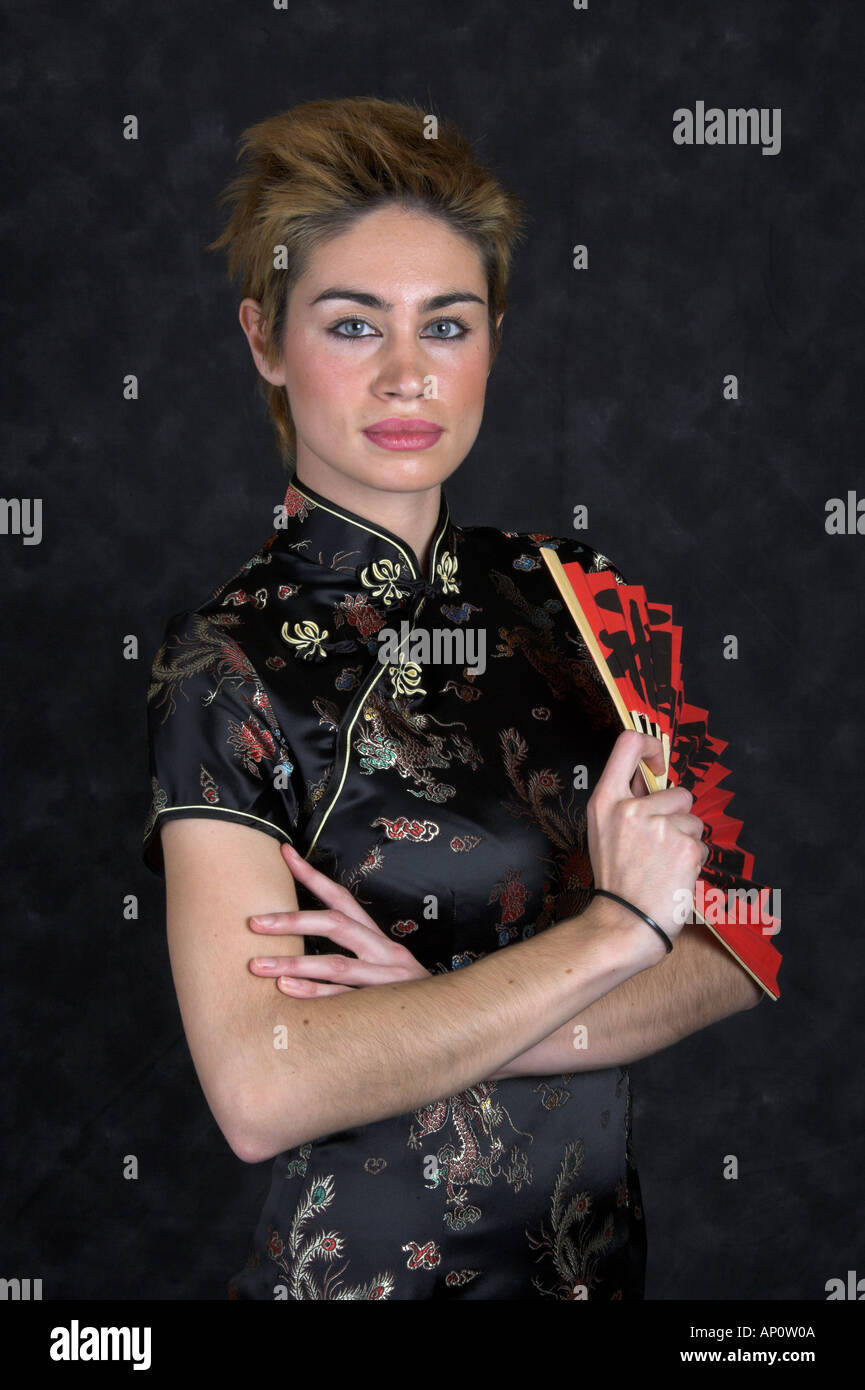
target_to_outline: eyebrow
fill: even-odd
[[[373,294],[350,288],[333,288],[323,291],[310,302],[310,307],[320,302],[330,300],[349,300],[370,308],[390,312],[394,305]],[[448,307],[453,304],[464,302],[475,302],[486,308],[486,301],[474,293],[466,291],[452,291],[429,298],[419,305],[419,312],[424,313]]]

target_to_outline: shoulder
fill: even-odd
[[[173,672],[184,671],[188,674],[205,669],[220,659],[220,654],[232,645],[231,629],[240,622],[235,613],[210,613],[203,607],[197,610],[184,610],[174,614],[167,620],[159,647],[154,658],[154,671]]]
[[[196,605],[171,616],[167,626],[193,620],[196,615],[203,619],[218,614],[222,617],[226,607],[237,607],[249,600],[254,591],[263,584],[272,568],[274,558],[273,549],[278,537],[278,532],[274,531],[265,538],[249,558],[209,590],[204,598]]]
[[[221,706],[243,697],[242,691],[253,691],[262,701],[261,682],[246,646],[240,616],[236,611],[210,612],[200,609],[177,612],[167,620],[160,644],[153,657],[147,693],[147,703],[155,708],[165,707],[165,718],[179,708],[211,705],[217,698]]]
[[[241,644],[244,627],[244,608],[255,608],[263,603],[264,585],[273,561],[272,549],[278,535],[274,532],[266,538],[252,556],[225,579],[215,585],[197,606],[173,613],[165,623],[155,665],[172,667],[185,663],[208,665],[224,653]]]
[[[621,570],[606,554],[573,537],[559,536],[552,533],[531,533],[515,531],[505,531],[486,526],[460,526],[459,532],[476,556],[482,560],[487,559],[491,565],[504,562],[511,569],[525,573],[545,569],[545,562],[540,552],[542,547],[554,550],[561,564],[578,562],[587,573],[613,571],[618,584],[627,582]]]

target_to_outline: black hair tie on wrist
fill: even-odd
[[[616,894],[600,888],[595,888],[594,894],[605,896],[628,908],[643,919],[661,938],[665,944],[666,952],[670,953],[673,949],[673,943],[661,927],[649,916],[628,901]]]

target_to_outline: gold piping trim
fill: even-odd
[[[300,482],[296,481],[290,485],[302,494],[312,504],[349,523],[377,536],[382,540],[397,548],[403,555],[410,569],[413,578],[425,577],[417,574],[408,553],[396,539],[363,522],[357,520],[318,500],[308,492]],[[431,567],[431,575],[435,577],[435,558],[439,543],[447,529],[450,519],[447,499],[445,499],[445,515],[441,531],[436,538]]]
[[[312,841],[304,857],[312,853],[319,836],[343,789],[350,760],[352,731],[369,693],[388,670],[388,664],[379,662],[377,657],[375,662],[380,668],[379,672],[364,690],[354,715],[348,727],[344,763],[339,785],[332,801],[324,815]],[[446,503],[446,513],[443,525],[435,539],[431,559],[431,573],[435,575],[435,566],[440,543],[447,529],[449,521],[449,510]],[[416,617],[426,599],[422,599],[408,632],[397,648],[397,655],[401,653],[404,642],[408,641],[414,628]]]
[[[191,804],[163,807],[158,811],[153,825],[141,845],[145,845],[152,836],[160,817],[171,811],[188,810],[194,810],[205,815],[214,814],[223,814],[242,817],[262,825],[269,825],[293,845],[293,838],[279,826],[265,819],[232,808],[204,805],[200,803]]]

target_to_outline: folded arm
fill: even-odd
[[[254,828],[207,819],[171,819],[161,829],[166,879],[166,921],[170,958],[183,1023],[195,1068],[213,1115],[237,1156],[257,1163],[323,1134],[405,1113],[476,1083],[542,1039],[546,1027],[559,1025],[629,977],[658,963],[657,948],[625,909],[603,898],[589,905],[584,914],[448,974],[344,993],[312,1001],[287,997],[250,972],[247,915],[298,907],[293,881],[274,839]],[[267,942],[279,954],[303,954],[303,939],[290,935]]]
[[[489,1079],[494,1080],[523,1075],[548,1075],[586,1071],[630,1063],[655,1053],[726,1017],[757,1005],[764,995],[760,988],[704,925],[685,925],[672,952],[654,967],[627,980],[496,1071]]]

